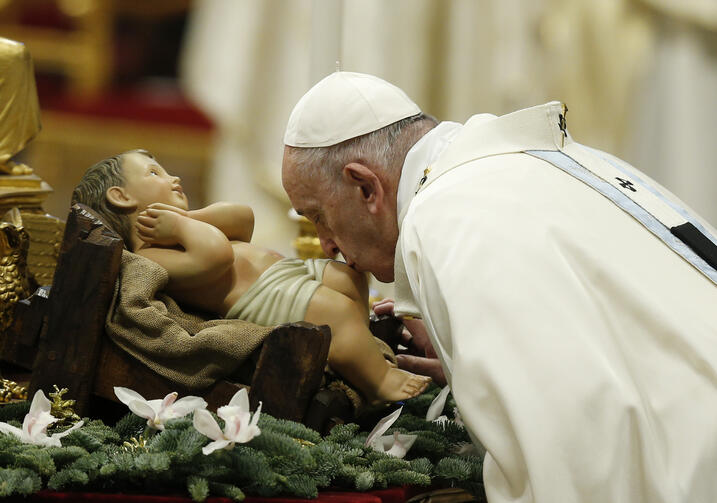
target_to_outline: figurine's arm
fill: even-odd
[[[161,203],[153,203],[148,207],[166,210],[170,210],[193,219],[208,223],[222,231],[229,240],[249,242],[252,236],[254,227],[254,217],[253,210],[248,206],[230,202],[217,202],[201,209],[186,211],[182,209]]]
[[[137,217],[136,227],[140,239],[151,246],[136,250],[136,252],[162,265],[169,273],[169,288],[185,289],[204,285],[217,279],[232,266],[234,259],[232,246],[222,231],[207,223],[184,216],[177,212],[155,208],[148,208]]]
[[[201,209],[189,211],[187,216],[210,224],[221,230],[226,235],[228,239],[249,242],[252,236],[254,227],[254,217],[253,210],[248,206],[230,202],[218,202]]]

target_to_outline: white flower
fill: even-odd
[[[480,447],[472,443],[460,443],[454,447],[453,452],[457,455],[463,457],[470,456],[483,457],[485,453],[485,449],[479,443]]]
[[[177,400],[178,393],[173,392],[165,396],[163,400],[157,399],[147,401],[139,394],[131,389],[120,387],[114,387],[114,391],[119,400],[126,405],[134,414],[147,419],[147,425],[151,428],[159,430],[164,430],[164,424],[171,419],[183,417],[197,409],[204,409],[207,405],[206,401],[199,397],[193,396],[187,396]]]
[[[464,423],[463,422],[459,411],[457,407],[454,407],[453,411],[454,413],[454,422],[460,426],[465,427]]]
[[[381,436],[395,422],[402,412],[402,407],[389,415],[381,419],[368,436],[365,445],[370,447],[377,451],[385,453],[398,458],[403,458],[416,440],[417,435],[407,434],[400,434],[395,431],[393,435]]]
[[[217,410],[217,415],[225,421],[224,433],[210,412],[206,410],[197,410],[194,414],[193,423],[196,430],[205,435],[214,441],[205,446],[201,451],[206,455],[223,448],[233,448],[235,443],[245,443],[261,433],[257,424],[259,419],[262,404],[260,402],[252,418],[250,411],[248,397],[246,389],[242,388],[233,396],[228,405],[221,407]]]
[[[51,404],[42,391],[38,390],[35,394],[32,401],[29,413],[25,416],[22,429],[13,426],[6,423],[0,422],[0,431],[6,433],[12,434],[18,437],[22,442],[27,443],[44,446],[61,446],[60,438],[64,437],[74,430],[82,426],[83,421],[80,421],[64,432],[56,433],[51,436],[47,436],[47,427],[59,419],[50,414]]]
[[[441,391],[434,399],[428,409],[426,416],[426,421],[438,422],[439,423],[444,423],[448,420],[447,416],[443,415],[439,416],[441,412],[442,412],[446,402],[448,393],[451,391],[447,384]]]

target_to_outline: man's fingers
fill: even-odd
[[[404,326],[416,337],[427,337],[427,332],[424,324],[421,319],[409,318],[404,318],[403,321]]]
[[[440,363],[438,359],[418,357],[418,356],[401,354],[396,356],[399,368],[417,374],[431,377],[436,384],[440,386],[446,386],[446,378]]]
[[[408,329],[404,327],[401,332],[400,337],[403,345],[406,346],[411,342],[413,337],[409,330]]]
[[[375,314],[380,316],[386,314],[393,315],[394,307],[394,301],[391,299],[383,299],[373,304],[372,308]]]

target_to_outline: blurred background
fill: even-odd
[[[122,151],[140,147],[150,150],[169,172],[180,176],[193,208],[218,200],[242,201],[253,206],[257,218],[254,242],[289,255],[297,229],[287,216],[290,206],[280,184],[283,130],[292,107],[310,86],[337,68],[375,74],[403,88],[424,111],[443,120],[464,121],[475,113],[503,114],[554,99],[568,103],[567,124],[575,140],[608,151],[631,162],[677,194],[713,225],[717,223],[717,88],[717,1],[709,0],[276,0],[0,0],[0,36],[26,43],[34,60],[42,113],[42,132],[17,156],[55,189],[44,205],[45,211],[65,219],[72,189],[89,165]]]

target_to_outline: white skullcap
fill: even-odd
[[[326,77],[315,85],[298,101],[289,118],[284,138],[284,145],[299,147],[319,147],[330,146],[372,132],[408,117],[421,113],[420,108],[399,88],[375,76],[350,72],[336,72]]]

